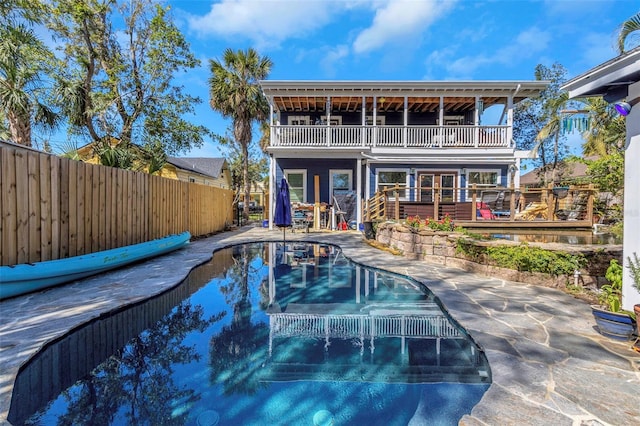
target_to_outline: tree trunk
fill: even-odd
[[[7,116],[9,123],[9,128],[13,142],[30,147],[32,146],[31,139],[31,124],[29,115],[21,114],[14,111],[8,111]]]
[[[244,196],[243,217],[246,222],[249,218],[249,204],[251,187],[249,179],[249,161],[248,144],[242,144],[243,160],[243,172],[244,192]]]

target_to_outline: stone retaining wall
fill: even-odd
[[[622,261],[622,246],[574,245],[555,243],[527,243],[531,246],[536,246],[547,250],[567,252],[573,254],[582,253],[588,260],[587,266],[579,271],[579,276],[572,275],[554,276],[548,274],[524,272],[494,266],[476,262],[465,257],[464,253],[456,253],[459,239],[464,238],[466,243],[480,247],[507,245],[520,245],[521,243],[503,240],[477,241],[461,233],[436,231],[423,228],[416,230],[403,225],[392,222],[378,224],[376,232],[376,241],[402,253],[403,257],[457,268],[487,276],[497,277],[502,279],[559,288],[563,288],[570,284],[578,284],[587,289],[595,290],[608,281],[603,277],[611,259]]]

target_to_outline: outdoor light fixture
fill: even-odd
[[[625,117],[629,114],[632,108],[632,106],[627,102],[621,101],[615,103],[614,106],[617,112],[621,115]]]

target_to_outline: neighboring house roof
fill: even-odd
[[[226,160],[225,158],[194,157],[190,158],[167,157],[167,162],[182,170],[186,170],[213,178],[217,178],[221,176]]]
[[[586,177],[587,164],[579,162],[566,163],[567,168],[563,171],[562,179],[565,180]],[[538,184],[540,181],[540,173],[543,173],[544,168],[537,168],[527,173],[520,176],[520,184],[525,186]],[[597,159],[597,156],[591,156],[584,159],[593,161]],[[547,164],[546,169],[550,171],[552,166]]]

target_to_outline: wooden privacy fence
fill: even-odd
[[[232,209],[233,191],[153,176],[144,173],[79,162],[29,149],[0,143],[0,265],[30,263],[69,257],[135,244],[186,231],[196,236],[220,231],[232,223],[233,213]]]

